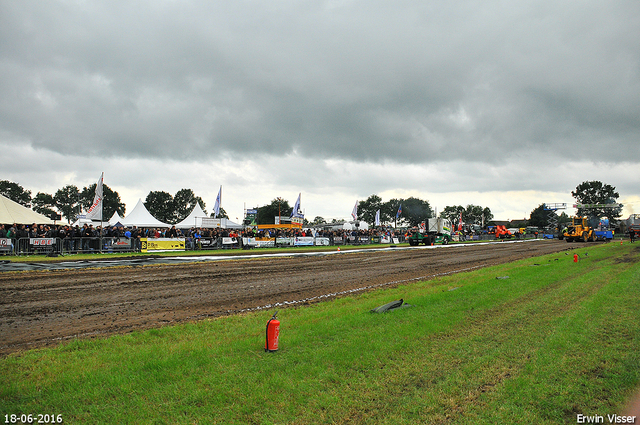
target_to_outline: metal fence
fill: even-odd
[[[140,252],[142,245],[140,239],[134,239],[123,237],[110,237],[68,238],[38,238],[0,239],[0,254],[11,255],[58,255],[90,253]],[[189,237],[179,240],[184,240],[185,250],[208,250],[271,247],[331,246],[354,245],[365,245],[387,243],[401,243],[406,242],[404,235],[396,237],[392,240],[377,236],[363,236],[341,235],[343,236],[312,237],[241,238],[221,237],[197,238]],[[491,234],[482,235],[453,235],[453,241],[487,241],[496,240],[495,236]],[[544,238],[545,235],[531,235],[527,235],[510,238],[514,240],[521,239]]]

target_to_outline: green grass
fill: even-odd
[[[52,349],[34,350],[0,359],[0,414],[39,413],[62,414],[65,423],[190,423],[210,424],[352,423],[407,424],[438,423],[488,424],[576,423],[576,415],[621,413],[626,401],[640,383],[640,322],[637,311],[640,298],[640,245],[605,244],[576,250],[582,258],[575,264],[572,255],[560,253],[334,300],[305,307],[281,310],[280,351],[264,353],[264,328],[272,310],[94,340],[77,340]],[[374,315],[368,310],[401,297],[414,307]]]

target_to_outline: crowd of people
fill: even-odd
[[[243,238],[271,239],[309,237],[329,239],[331,244],[355,242],[376,237],[402,237],[404,233],[390,229],[374,229],[338,230],[318,228],[279,228],[259,229],[253,226],[242,229],[205,228],[193,227],[189,229],[180,229],[175,226],[168,228],[147,228],[116,226],[103,226],[87,223],[80,225],[61,224],[57,225],[29,224],[10,224],[0,225],[0,239],[11,239],[11,244],[5,244],[5,248],[10,248],[17,252],[34,252],[44,250],[44,245],[54,250],[56,246],[63,252],[93,252],[114,247],[114,241],[130,241],[124,244],[124,248],[133,251],[140,251],[142,238],[184,238],[187,249],[194,249],[203,247],[202,241],[207,240],[216,242],[205,245],[210,248],[222,248],[222,238],[233,238],[236,242],[235,246],[242,247]],[[56,241],[50,244],[34,244],[33,239],[46,239]]]

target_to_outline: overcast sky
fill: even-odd
[[[376,193],[384,200],[417,196],[441,211],[445,206],[475,204],[490,208],[497,219],[523,218],[543,202],[574,202],[570,192],[583,181],[598,180],[615,186],[627,206],[623,214],[640,213],[640,1],[428,1],[420,0],[240,1],[137,0],[115,1],[56,1],[0,0],[0,147],[3,151],[0,179],[15,181],[30,191],[52,193],[65,185],[90,186],[105,172],[105,183],[120,194],[129,211],[152,190],[172,193],[187,187],[203,198],[210,213],[220,186],[224,187],[222,205],[232,219],[242,218],[244,207],[263,206],[279,195],[293,204],[300,192],[306,217],[348,218],[355,202]]]

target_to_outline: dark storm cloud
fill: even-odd
[[[640,27],[640,2],[559,2],[351,2],[199,2],[173,1],[93,2],[89,1],[27,2],[2,1],[0,17],[0,127],[6,139],[16,139],[63,154],[189,159],[220,155],[297,154],[310,157],[423,163],[455,158],[491,163],[498,156],[514,158],[572,153],[575,158],[621,161],[640,158]]]

